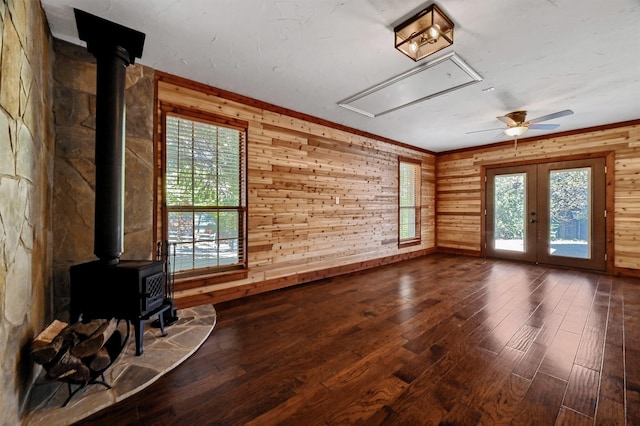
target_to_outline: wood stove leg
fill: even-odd
[[[158,315],[158,319],[161,332],[161,334],[163,337],[167,336],[167,333],[164,328],[164,321],[163,312],[160,312]]]
[[[144,330],[144,326],[145,320],[138,319],[140,320],[134,320],[135,333],[136,349],[136,355],[139,356],[143,353],[143,344]]]

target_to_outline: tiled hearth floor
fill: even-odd
[[[213,305],[204,305],[178,311],[179,322],[165,329],[168,333],[167,337],[162,337],[159,329],[148,326],[153,321],[148,321],[145,328],[143,354],[135,357],[135,338],[132,330],[126,347],[114,364],[109,367],[104,375],[106,381],[113,387],[109,390],[100,385],[89,385],[75,395],[65,407],[61,407],[68,395],[67,383],[47,381],[42,373],[37,380],[32,391],[29,414],[26,421],[27,425],[44,425],[48,426],[67,425],[86,417],[143,389],[185,360],[198,349],[211,333],[216,323],[216,313]]]

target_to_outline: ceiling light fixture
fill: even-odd
[[[432,4],[414,16],[408,19],[394,28],[395,38],[395,47],[401,52],[415,61],[418,61],[432,54],[453,44],[454,23],[450,20],[438,6]]]
[[[505,134],[511,137],[518,137],[522,135],[527,132],[528,128],[528,126],[521,125],[517,125],[515,126],[509,127],[503,131]]]

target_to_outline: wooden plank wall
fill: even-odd
[[[158,112],[162,103],[191,108],[248,122],[248,274],[246,278],[221,283],[215,278],[182,286],[179,281],[176,296],[179,307],[220,301],[320,278],[357,270],[435,251],[435,155],[363,136],[291,116],[249,103],[218,96],[200,85],[164,75],[157,79]],[[398,249],[398,156],[420,159],[422,163],[422,210],[421,245]]]
[[[614,273],[625,273],[634,275],[640,266],[640,124],[632,122],[606,128],[523,142],[519,142],[516,150],[513,143],[503,144],[476,149],[440,154],[437,160],[437,240],[439,249],[480,254],[483,237],[481,233],[483,217],[481,211],[483,194],[482,189],[482,166],[501,165],[524,162],[551,161],[556,158],[600,155],[614,153],[614,177],[612,194],[614,207],[614,226],[613,242],[614,252]]]

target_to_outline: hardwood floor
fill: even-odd
[[[541,425],[640,424],[640,280],[494,260],[439,254],[217,305],[218,322],[210,338],[189,360],[143,391],[79,424],[139,425],[336,424],[436,424],[459,425],[492,424]]]

